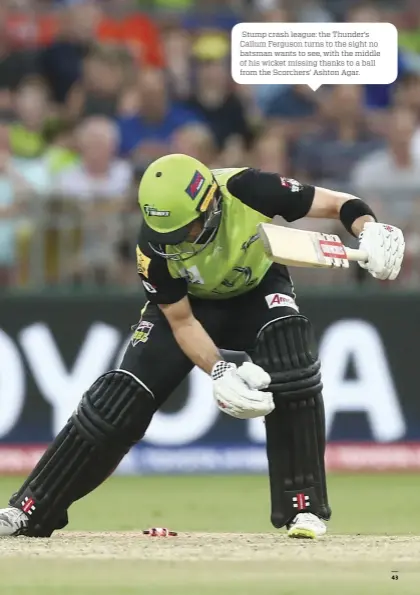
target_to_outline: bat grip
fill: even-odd
[[[363,250],[358,249],[354,249],[346,247],[345,249],[346,251],[347,257],[349,261],[359,261],[366,262],[368,259],[368,254]]]

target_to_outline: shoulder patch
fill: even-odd
[[[136,248],[137,266],[137,271],[138,273],[144,275],[147,279],[148,277],[148,271],[151,260],[151,259],[144,254],[140,249],[138,245]]]
[[[296,192],[301,191],[303,187],[301,183],[295,179],[283,177],[280,176],[281,184],[285,187],[289,188],[292,192]]]

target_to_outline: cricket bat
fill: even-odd
[[[267,256],[274,262],[288,266],[315,268],[349,268],[349,261],[368,261],[368,256],[365,251],[349,248],[345,246],[338,235],[302,230],[280,226],[269,223],[261,223],[258,227],[259,236],[263,243]]]

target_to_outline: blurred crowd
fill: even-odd
[[[170,152],[188,153],[212,167],[250,166],[356,194],[370,202],[382,220],[404,227],[407,241],[407,263],[399,285],[419,287],[420,277],[420,1],[292,0],[0,0],[0,286],[30,288],[60,285],[105,285],[133,288],[138,284],[133,255],[140,219],[136,193],[143,171],[153,159]],[[289,22],[392,22],[399,30],[399,76],[392,85],[322,87],[315,93],[305,86],[267,85],[253,86],[235,85],[230,76],[230,30],[236,23],[246,21]],[[334,283],[335,276],[301,273],[303,283]],[[356,268],[353,283],[370,282]],[[340,227],[318,222],[324,231],[343,231]]]

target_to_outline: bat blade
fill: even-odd
[[[267,223],[263,223],[258,226],[258,231],[267,255],[274,262],[288,266],[315,268],[349,268],[349,253],[338,235],[289,228]],[[363,255],[359,254],[360,261]]]

